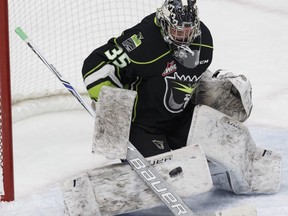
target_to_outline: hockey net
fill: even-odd
[[[8,4],[9,31],[10,63],[9,77],[11,81],[11,105],[13,123],[27,118],[47,112],[68,110],[83,109],[78,103],[62,85],[59,81],[15,33],[16,27],[21,27],[38,47],[45,55],[50,63],[54,65],[61,74],[83,95],[87,94],[81,75],[81,70],[84,59],[97,47],[105,43],[112,37],[120,35],[124,29],[131,27],[136,24],[147,15],[154,12],[163,2],[163,0],[121,0],[117,1],[107,0],[53,0],[49,1],[45,0],[0,0],[0,6]],[[0,174],[5,175],[2,161],[6,158],[12,158],[12,155],[5,155],[2,150],[8,144],[3,142],[5,135],[2,131],[4,125],[2,125],[2,111],[1,111],[0,126],[1,144],[0,142],[1,160],[1,167]],[[1,178],[0,189],[6,184],[14,179]],[[2,97],[5,97],[6,92],[2,92]],[[1,24],[0,29],[2,35],[3,29]],[[4,100],[0,100],[1,110],[3,101]],[[6,9],[1,7],[1,12]],[[0,17],[5,16],[5,13]]]

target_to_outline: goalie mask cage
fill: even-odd
[[[12,137],[11,112],[13,123],[29,117],[41,114],[46,112],[83,109],[80,105],[62,85],[59,81],[18,36],[15,32],[16,27],[21,27],[43,53],[47,59],[79,93],[84,95],[89,102],[86,89],[83,83],[81,72],[84,59],[96,48],[104,44],[111,38],[121,35],[122,31],[135,25],[147,15],[154,12],[163,4],[164,0],[50,0],[0,0],[0,17],[1,23],[0,27],[1,37],[0,57],[1,65],[1,97],[0,101],[1,111],[1,163],[0,178],[1,182],[0,186],[5,194],[1,194],[1,200],[13,200]],[[11,79],[11,103],[10,98],[9,83]],[[14,164],[18,161],[14,157]],[[7,41],[9,37],[9,46]]]

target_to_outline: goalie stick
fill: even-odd
[[[158,173],[141,154],[133,145],[130,141],[128,144],[127,158],[126,159],[128,163],[136,172],[140,177],[159,198],[171,211],[175,216],[178,215],[196,216],[186,204],[174,191]],[[92,117],[96,118],[95,112],[92,108],[73,87],[68,81],[66,81],[53,65],[48,62],[44,56],[31,40],[28,37],[24,31],[20,27],[16,27],[15,31],[18,35],[33,51],[40,59],[54,74],[78,101],[88,112]],[[232,210],[226,210],[219,212],[214,212],[206,214],[199,214],[205,216],[212,216],[225,215],[224,212],[229,211],[227,215],[232,216],[239,216],[241,211],[241,216],[256,216],[257,214],[255,209],[250,207],[249,208],[241,207],[239,213]]]

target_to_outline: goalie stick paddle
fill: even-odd
[[[164,203],[173,213],[175,216],[179,215],[196,216],[191,210],[158,173],[141,154],[133,145],[133,144],[129,142],[128,147],[127,161],[140,177],[151,189]],[[73,87],[68,81],[66,81],[53,65],[48,62],[44,56],[32,41],[28,37],[24,31],[20,27],[16,27],[15,31],[18,35],[33,51],[40,59],[57,77],[62,83],[81,104],[89,113],[89,114],[95,118],[95,112],[92,108]]]
[[[173,190],[158,173],[151,165],[140,153],[130,142],[128,144],[127,161],[131,167],[133,167],[136,172],[140,177],[154,192],[167,207],[176,215],[183,215],[196,216],[191,210],[177,194]]]
[[[257,212],[255,208],[251,206],[247,207],[245,206],[234,209],[233,208],[217,212],[213,212],[205,214],[194,214],[191,210],[185,203],[149,163],[133,145],[130,141],[128,144],[127,159],[128,164],[131,166],[140,177],[168,208],[172,211],[174,215],[201,216],[257,216]],[[40,51],[20,27],[16,27],[15,31],[18,35],[33,51],[40,59],[54,74],[86,110],[91,116],[95,118],[96,116],[95,112],[92,108],[83,98],[73,87],[68,81],[66,81],[53,65],[48,62],[44,56]]]

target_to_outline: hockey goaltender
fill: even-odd
[[[243,75],[236,75],[232,72],[220,70],[213,73],[207,69],[212,60],[213,45],[210,30],[199,20],[196,0],[167,0],[156,12],[146,17],[137,25],[124,31],[120,37],[111,39],[108,43],[94,50],[86,59],[83,66],[83,77],[89,94],[94,103],[96,113],[93,144],[93,153],[103,154],[111,160],[111,164],[79,175],[67,180],[61,184],[66,206],[66,215],[113,215],[158,206],[163,201],[170,209],[176,206],[178,215],[190,215],[182,207],[176,195],[187,197],[206,192],[213,187],[239,194],[269,194],[278,192],[281,182],[281,156],[275,151],[257,146],[253,140],[247,127],[243,124],[251,114],[252,106],[252,93],[250,81]],[[243,208],[240,214],[234,213],[225,215],[256,215],[255,211],[245,214]]]

